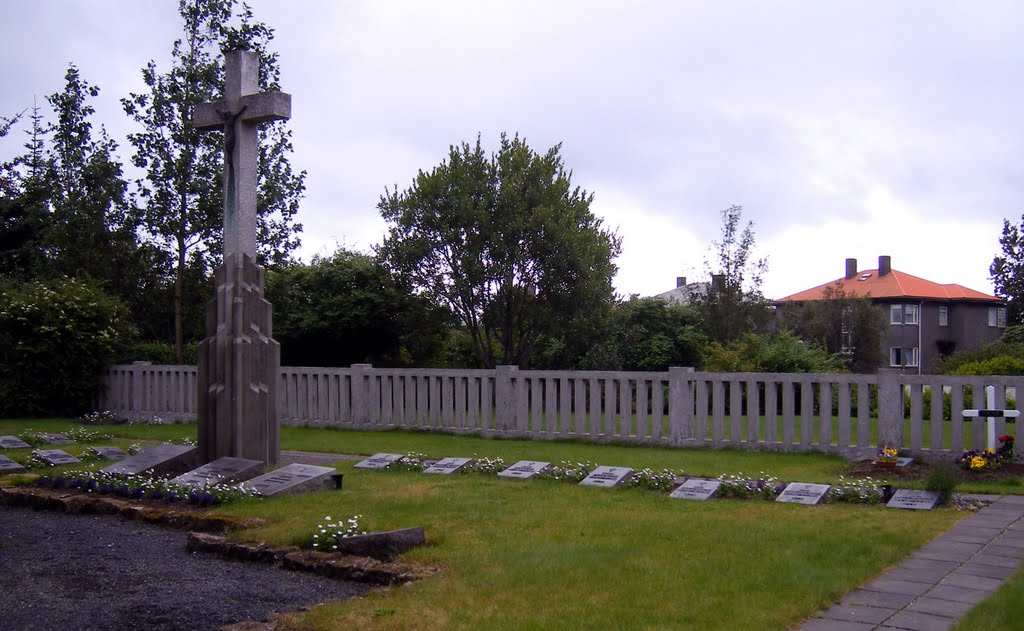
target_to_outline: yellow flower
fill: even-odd
[[[986,465],[986,461],[983,457],[979,456],[974,456],[971,460],[971,465],[970,465],[972,469],[983,469]]]

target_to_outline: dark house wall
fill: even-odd
[[[890,349],[895,346],[906,349],[919,348],[919,366],[904,366],[898,369],[903,373],[908,374],[929,373],[935,361],[944,355],[957,351],[975,348],[999,339],[1006,327],[989,326],[989,308],[1003,308],[1003,306],[986,303],[924,301],[906,298],[876,300],[879,307],[884,310],[886,320],[890,321],[891,305],[896,304],[904,305],[911,304],[920,306],[919,324],[890,324],[885,343],[886,362],[884,367],[893,368],[889,363]],[[948,307],[947,326],[939,326],[939,313],[942,306]]]

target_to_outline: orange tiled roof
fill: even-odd
[[[886,276],[878,276],[878,269],[859,271],[852,279],[841,278],[780,299],[775,302],[796,302],[822,300],[827,287],[841,286],[846,295],[877,298],[915,298],[941,300],[975,300],[1000,302],[999,298],[956,284],[940,284],[893,269]],[[859,280],[866,275],[866,280]]]

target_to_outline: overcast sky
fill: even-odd
[[[293,95],[294,167],[308,171],[308,190],[300,212],[304,258],[333,252],[338,244],[367,251],[386,231],[375,206],[386,187],[408,187],[419,169],[428,170],[446,158],[449,145],[481,136],[486,149],[497,149],[500,132],[519,133],[539,153],[557,143],[576,184],[596,194],[592,210],[624,238],[615,288],[622,294],[652,295],[673,288],[677,275],[702,280],[711,242],[721,233],[720,210],[736,204],[754,224],[759,253],[770,261],[763,291],[774,299],[841,277],[846,257],[858,258],[860,269],[876,268],[878,255],[891,255],[893,268],[925,278],[992,292],[988,273],[1005,217],[1017,223],[1024,207],[1024,3],[1011,1],[647,2],[564,1],[250,1],[256,17],[275,29],[284,89]],[[165,71],[181,27],[175,0],[35,0],[8,4],[0,31],[0,115],[10,116],[62,89],[67,63],[76,63],[84,79],[100,88],[94,120],[121,143],[120,158],[127,164],[131,155],[123,136],[132,129],[117,100],[142,88],[140,69],[152,58]],[[0,158],[21,151],[22,134],[0,140]]]

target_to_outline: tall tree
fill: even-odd
[[[66,72],[64,89],[47,97],[55,116],[55,123],[46,130],[51,134],[49,150],[45,159],[45,188],[50,211],[44,239],[49,276],[86,276],[105,283],[108,292],[118,296],[130,296],[132,292],[126,284],[131,283],[136,245],[135,220],[127,194],[127,184],[122,175],[122,168],[115,155],[116,143],[108,137],[104,129],[94,132],[90,119],[95,111],[88,101],[98,95],[99,88],[91,85],[81,77],[73,63]],[[28,153],[30,181],[38,166],[38,140],[34,132]]]
[[[768,267],[767,258],[753,259],[756,242],[752,222],[748,221],[741,231],[742,207],[735,205],[721,211],[722,225],[721,240],[713,242],[715,261],[705,261],[705,269],[712,280],[706,291],[696,298],[695,303],[701,310],[705,332],[711,340],[725,344],[737,339],[744,334],[755,331],[765,324],[770,316],[766,302],[760,290],[761,284]]]
[[[0,164],[0,276],[26,280],[34,275],[40,256],[39,241],[47,212],[45,189],[42,185],[45,181],[42,139],[42,120],[38,107],[33,107],[32,119],[32,140],[25,145],[30,154]],[[13,127],[22,118],[23,113],[10,117],[0,117],[0,138],[7,136]],[[26,168],[25,162],[32,166]]]
[[[991,279],[994,283],[996,295],[1007,300],[1007,324],[1024,324],[1024,239],[1021,234],[1024,230],[1024,215],[1022,215],[1020,228],[1004,218],[1002,234],[999,241],[1003,253],[995,255],[989,270]]]
[[[200,134],[191,124],[196,104],[218,99],[223,92],[223,70],[219,55],[224,51],[243,48],[259,53],[261,89],[278,89],[279,73],[276,54],[268,49],[274,30],[254,20],[251,10],[245,5],[237,12],[237,0],[179,0],[179,12],[183,20],[183,36],[172,44],[172,67],[162,74],[152,60],[141,72],[148,91],[121,100],[126,113],[143,129],[128,136],[135,149],[132,162],[146,174],[136,183],[144,206],[143,227],[173,260],[175,344],[179,362],[184,348],[184,308],[202,309],[202,305],[186,305],[184,301],[189,254],[194,251],[205,258],[216,257],[221,250],[223,142],[218,134]],[[262,265],[284,262],[298,245],[301,225],[294,221],[304,189],[305,171],[294,173],[288,158],[292,150],[291,133],[283,121],[264,125],[261,131],[257,197],[259,258]]]
[[[527,366],[539,336],[556,332],[567,322],[604,308],[615,299],[611,282],[616,269],[613,260],[620,252],[621,240],[614,232],[602,228],[602,222],[589,210],[593,195],[571,184],[571,174],[563,167],[557,144],[541,156],[529,148],[525,141],[502,134],[499,152],[487,157],[478,137],[475,145],[451,146],[448,159],[428,173],[420,171],[412,186],[404,192],[394,191],[382,195],[378,208],[389,225],[388,235],[378,250],[382,260],[437,302],[450,308],[469,331],[481,366],[490,367],[499,363]]]
[[[811,301],[798,305],[788,305],[784,307],[783,318],[787,325],[791,326],[798,337],[806,342],[823,347],[827,353],[840,357],[848,370],[857,373],[874,373],[884,362],[886,357],[882,342],[889,326],[885,312],[871,301],[870,297],[860,297],[847,293],[840,283],[824,288],[822,300]]]

